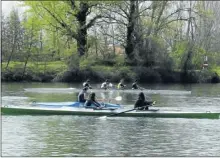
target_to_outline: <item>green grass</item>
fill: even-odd
[[[60,61],[54,61],[52,62],[47,62],[45,65],[45,62],[29,62],[27,65],[27,70],[30,70],[36,72],[58,72],[63,71],[67,69],[67,65],[64,62]],[[24,65],[24,62],[17,62],[14,61],[10,62],[10,63],[8,67],[9,70],[22,69],[23,69]],[[5,68],[7,63],[5,62],[3,62],[2,65],[2,71],[5,71]]]

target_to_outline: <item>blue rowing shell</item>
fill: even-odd
[[[30,105],[34,106],[45,107],[54,107],[59,108],[67,106],[70,107],[84,107],[84,104],[79,102],[34,102]],[[104,103],[99,103],[103,106],[101,107],[110,108],[120,108],[122,107],[118,104]],[[95,107],[96,107],[96,106],[92,104],[91,106],[92,108]]]

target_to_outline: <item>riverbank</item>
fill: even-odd
[[[52,62],[48,64],[38,64],[38,65],[31,63],[26,69],[25,74],[21,65],[15,63],[10,66],[7,70],[4,67],[5,63],[2,64],[2,69],[1,80],[4,82],[9,82],[13,81],[18,82],[26,81],[43,82],[80,82],[84,81],[88,78],[94,82],[103,82],[107,78],[112,82],[119,82],[123,77],[126,82],[133,82],[136,78],[141,83],[218,83],[220,82],[218,74],[213,71],[209,70],[193,70],[186,72],[188,73],[183,73],[179,71],[169,71],[165,69],[159,68],[136,67],[134,66],[105,66],[101,65],[89,66],[83,66],[79,68],[74,68],[70,70],[67,70],[67,66],[65,64],[57,62]]]

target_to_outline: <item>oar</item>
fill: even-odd
[[[146,88],[138,86],[138,89],[143,90],[148,90]]]
[[[134,109],[127,110],[122,112],[116,113],[111,114],[107,116],[103,116],[99,118],[101,119],[104,119],[108,117],[114,116],[128,112],[133,111],[139,109],[137,108],[132,108]],[[155,101],[150,105],[142,106],[145,107],[143,108],[148,107],[153,105],[157,102]]]
[[[133,89],[132,87],[132,90],[142,90],[140,91],[145,90],[147,89],[139,86],[138,87],[137,89]]]
[[[145,88],[141,87],[138,88],[141,90],[147,90]]]

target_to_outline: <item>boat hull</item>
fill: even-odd
[[[168,112],[162,111],[164,112],[158,111],[132,111],[124,113],[119,112],[127,111],[122,109],[112,110],[108,110],[110,109],[103,110],[80,108],[73,108],[69,107],[63,108],[43,108],[37,107],[39,108],[33,107],[17,107],[13,106],[15,107],[1,107],[1,113],[4,115],[74,115],[95,116],[99,116],[120,117],[143,117],[164,118],[202,118],[215,119],[219,119],[220,115],[220,113],[202,112]],[[120,114],[116,114],[119,113],[120,113]]]
[[[84,104],[79,102],[34,102],[30,105],[40,107],[46,107],[50,108],[52,107],[56,108],[69,107],[76,107],[81,108],[79,107],[84,107]],[[120,108],[122,107],[118,104],[105,103],[101,103],[101,107],[102,106],[106,108]],[[96,106],[92,104],[91,107],[96,107]]]

